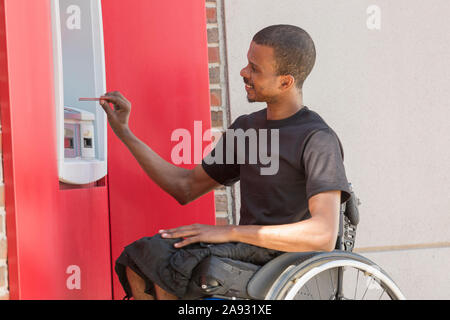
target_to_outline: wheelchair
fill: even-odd
[[[405,298],[400,289],[384,270],[372,261],[358,254],[352,252],[355,244],[356,230],[359,220],[359,200],[351,188],[351,198],[341,206],[339,230],[335,250],[331,252],[306,252],[284,253],[262,266],[253,265],[249,263],[211,256],[204,260],[194,269],[189,286],[189,290],[201,295],[202,299],[247,300],[404,300]]]

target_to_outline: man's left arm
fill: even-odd
[[[339,224],[339,217],[341,198],[341,190],[321,192],[309,198],[308,204],[311,218],[298,222],[289,224],[264,226],[250,225],[211,226],[196,224],[168,230],[161,230],[160,232],[164,238],[183,238],[185,239],[175,244],[175,247],[180,248],[192,243],[201,242],[217,243],[232,242],[242,242],[266,248],[287,252],[332,251],[336,242]]]

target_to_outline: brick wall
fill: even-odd
[[[206,11],[207,23],[208,45],[210,87],[211,105],[211,117],[213,130],[217,132],[222,132],[230,125],[230,118],[228,98],[228,85],[226,62],[224,34],[223,4],[223,0],[206,0]],[[215,190],[216,218],[217,225],[221,225],[232,224],[236,222],[236,215],[233,208],[234,188],[221,187]]]
[[[1,158],[0,167],[0,300],[5,300],[9,299],[8,282],[7,254],[6,224],[5,204],[3,174],[3,165],[2,146],[1,141],[2,143],[1,126],[0,129],[0,160]]]

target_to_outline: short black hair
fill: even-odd
[[[314,66],[316,58],[316,52],[314,42],[308,33],[304,30],[296,26],[290,25],[273,25],[260,30],[253,38],[253,42],[259,45],[265,45],[273,48],[275,57],[277,75],[292,75],[296,81],[297,88],[301,89],[304,82],[312,70]]]

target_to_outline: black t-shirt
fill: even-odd
[[[267,109],[239,117],[230,127],[235,135],[223,134],[215,148],[202,162],[202,166],[209,176],[221,184],[229,186],[240,180],[241,200],[240,225],[275,225],[292,223],[311,218],[308,208],[308,199],[321,192],[333,190],[341,190],[341,204],[351,197],[343,163],[343,151],[340,141],[335,133],[318,114],[305,106],[289,118],[278,120],[267,120]],[[247,133],[244,137],[245,144],[239,142],[239,134]],[[234,144],[227,143],[234,140]]]

